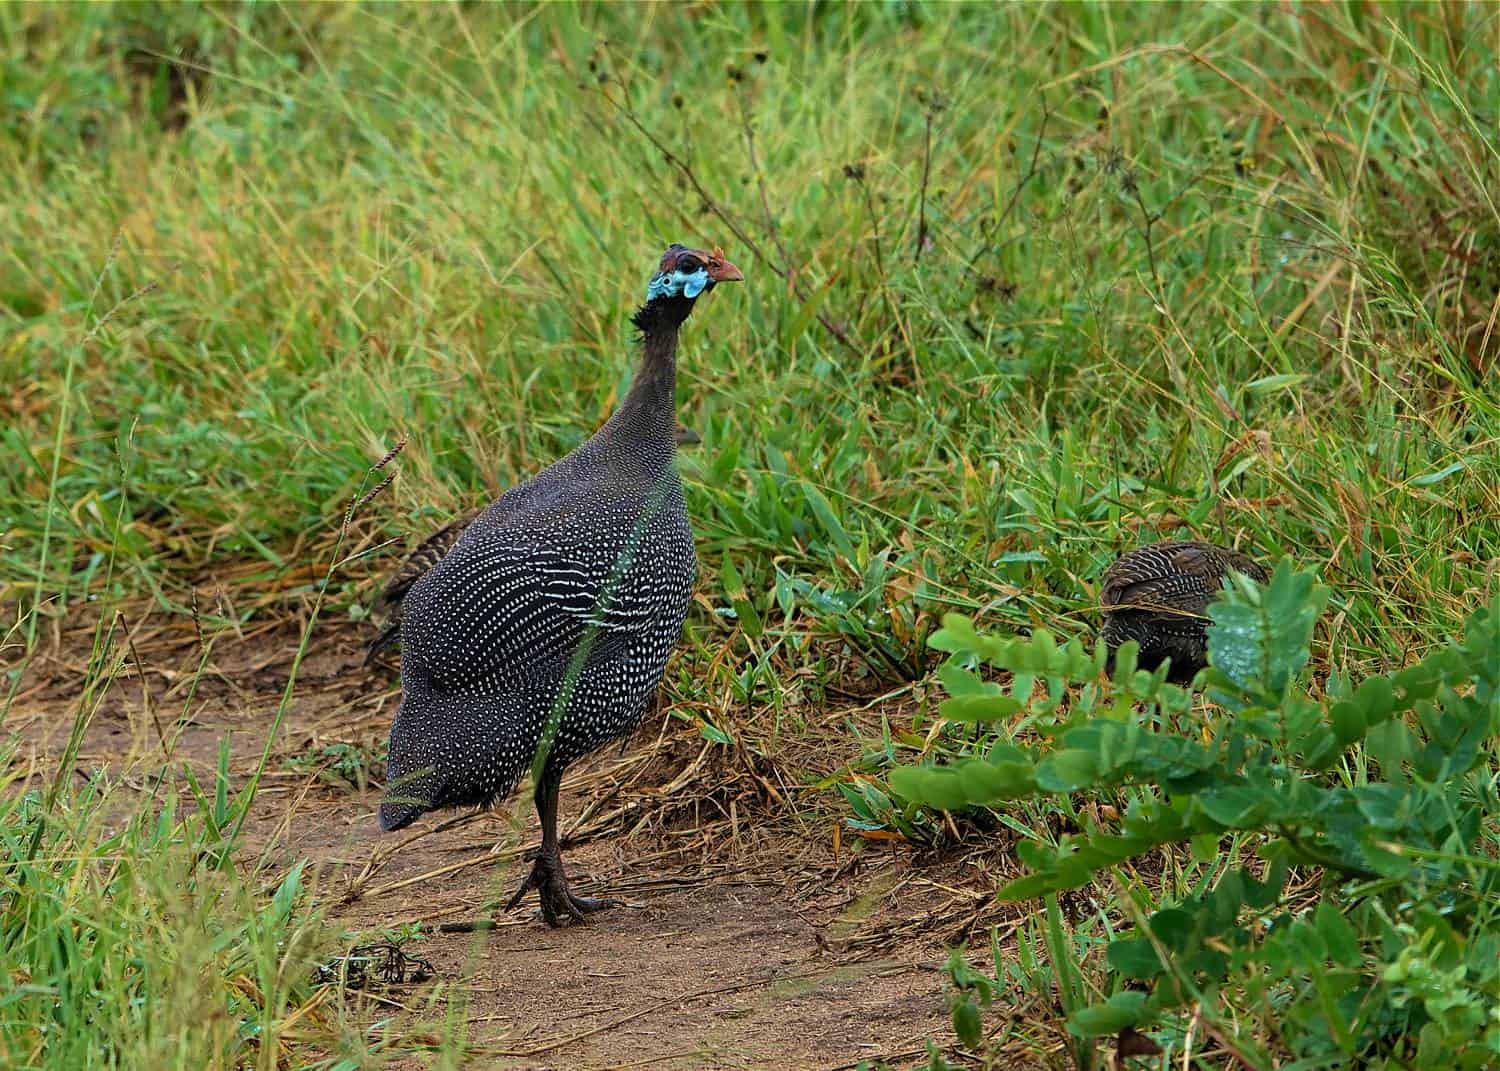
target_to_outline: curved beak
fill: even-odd
[[[722,282],[743,281],[744,277],[739,268],[725,258],[723,251],[716,247],[708,260],[707,267],[710,279],[716,283]]]

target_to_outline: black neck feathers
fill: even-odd
[[[632,323],[640,331],[643,338],[649,340],[651,335],[670,331],[673,335],[692,312],[696,299],[678,296],[651,298],[632,315]]]
[[[654,447],[664,447],[667,461],[675,452],[676,408],[675,360],[680,326],[692,310],[694,300],[680,297],[659,297],[646,302],[631,318],[640,333],[641,359],[630,388],[601,434],[616,442],[634,441],[639,447],[649,443]]]

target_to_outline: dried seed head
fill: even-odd
[[[407,438],[403,435],[392,448],[391,448],[372,466],[371,471],[374,472],[379,471],[384,468],[402,452],[407,442]]]

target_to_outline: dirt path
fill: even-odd
[[[371,929],[421,916],[436,923],[495,918],[496,928],[487,932],[441,934],[410,949],[431,961],[439,978],[465,987],[469,1042],[502,1066],[523,1068],[681,1067],[830,1067],[911,1047],[933,1024],[940,1000],[931,956],[913,948],[864,962],[843,962],[819,943],[826,905],[798,903],[772,874],[756,867],[720,872],[669,871],[621,858],[620,844],[597,842],[569,853],[583,890],[606,890],[630,903],[593,919],[586,928],[547,929],[527,908],[498,914],[484,907],[510,890],[515,868],[485,863],[435,878],[420,877],[433,864],[463,862],[468,845],[443,843],[466,838],[458,830],[432,837],[424,853],[406,853],[381,875],[389,891],[370,893],[340,911],[347,923]],[[419,877],[403,889],[389,886]]]
[[[370,1023],[397,1014],[398,1030],[440,1036],[457,1020],[476,1066],[514,1068],[852,1068],[861,1060],[918,1058],[925,1038],[948,1038],[942,996],[942,939],[982,921],[984,895],[958,893],[910,869],[901,854],[872,851],[859,860],[836,854],[831,818],[791,801],[798,787],[756,768],[741,769],[677,720],[655,716],[625,748],[601,753],[569,773],[562,797],[567,860],[579,892],[606,891],[629,902],[581,926],[549,931],[526,905],[510,913],[498,908],[522,873],[518,860],[537,837],[534,815],[514,798],[496,813],[434,815],[403,835],[382,835],[373,819],[379,792],[342,783],[331,768],[343,757],[367,754],[384,736],[399,693],[392,674],[360,667],[362,631],[348,627],[323,630],[313,640],[248,827],[247,850],[267,858],[271,877],[303,858],[336,925],[371,936],[419,923],[432,934],[404,943],[404,952],[431,962],[432,979],[346,997]],[[145,675],[129,669],[114,681],[83,739],[79,768],[152,769],[167,754],[210,775],[222,740],[230,741],[233,781],[241,784],[257,761],[285,683],[297,632],[286,625],[215,643],[205,672],[193,684],[201,647],[178,623],[136,625],[135,646]],[[65,740],[87,653],[73,641],[34,665],[9,722],[34,756],[55,755]],[[383,1066],[425,1068],[425,1058],[409,1054]],[[943,903],[950,918],[928,925],[933,903]],[[442,933],[483,919],[493,928]]]

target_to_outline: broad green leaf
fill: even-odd
[[[1071,1014],[1068,1019],[1068,1030],[1082,1037],[1096,1037],[1116,1034],[1125,1028],[1141,1022],[1147,999],[1147,993],[1135,991],[1123,991],[1113,995],[1104,1003],[1080,1009]]]
[[[1409,706],[1412,702],[1432,698],[1440,686],[1442,674],[1431,662],[1423,662],[1399,671],[1394,678],[1394,685],[1404,693],[1405,704]]]
[[[1275,903],[1283,890],[1288,872],[1288,863],[1284,852],[1278,852],[1268,860],[1269,864],[1263,882],[1247,876],[1244,882],[1244,901],[1248,907],[1258,910],[1264,909]]]
[[[939,715],[946,719],[965,722],[991,721],[1010,716],[1022,709],[1022,704],[1011,696],[995,694],[957,696],[943,701],[939,706]]]
[[[1366,751],[1380,764],[1382,774],[1388,779],[1404,779],[1403,764],[1411,758],[1413,753],[1413,743],[1410,731],[1404,722],[1399,720],[1388,720],[1370,729],[1365,736]]]
[[[975,759],[961,764],[955,768],[967,800],[972,803],[994,803],[1019,798],[1033,793],[1037,787],[1034,767],[1028,762],[1008,762],[996,763]]]
[[[1193,916],[1187,911],[1180,908],[1165,908],[1154,913],[1149,920],[1150,931],[1171,951],[1181,951],[1189,946],[1194,930]]]
[[[1025,875],[1006,884],[997,891],[996,896],[1000,901],[1011,902],[1033,899],[1061,888],[1050,874],[1034,873]]]
[[[928,644],[935,649],[949,653],[976,652],[986,645],[986,641],[982,640],[970,619],[960,614],[949,613],[943,615],[941,628],[929,637]]]
[[[1028,765],[1033,765],[1031,757],[1024,749],[1004,741],[999,741],[992,745],[986,757],[992,763],[997,764],[1007,762],[1024,763]]]
[[[1060,861],[1052,875],[1053,885],[1058,891],[1079,888],[1090,884],[1094,879],[1092,869],[1077,858],[1068,858]]]
[[[1004,694],[1001,686],[994,682],[986,681],[976,673],[959,665],[949,663],[941,667],[936,674],[950,696],[957,697],[992,695]]]
[[[1389,718],[1395,709],[1395,696],[1391,680],[1384,676],[1373,676],[1361,683],[1352,697],[1354,703],[1359,707],[1367,725],[1374,725]]]
[[[1062,853],[1039,841],[1033,840],[1022,840],[1017,843],[1015,850],[1017,856],[1023,864],[1035,870],[1052,869]]]
[[[1142,854],[1156,846],[1156,842],[1144,837],[1097,834],[1089,837],[1087,847],[1108,865]]]
[[[1110,967],[1126,977],[1139,980],[1148,980],[1157,976],[1164,970],[1154,944],[1148,938],[1131,938],[1114,941],[1109,945],[1106,958]]]
[[[1361,816],[1374,828],[1384,830],[1397,830],[1411,819],[1412,794],[1398,786],[1389,784],[1372,784],[1357,787],[1352,794]]]
[[[1038,765],[1036,777],[1039,787],[1052,792],[1072,792],[1094,784],[1099,774],[1099,763],[1097,755],[1093,752],[1079,749],[1065,749],[1049,756]]]
[[[966,806],[968,801],[961,783],[951,770],[939,767],[925,767],[906,766],[893,769],[890,775],[891,786],[899,794],[908,799],[921,802],[940,810],[959,810]]]
[[[1193,858],[1200,862],[1205,863],[1211,862],[1220,855],[1219,844],[1222,836],[1219,832],[1215,831],[1196,835],[1190,839],[1190,848]]]
[[[1345,747],[1363,738],[1367,727],[1364,716],[1359,707],[1351,700],[1342,700],[1334,704],[1330,711],[1330,718],[1335,736],[1341,747]]]
[[[955,1005],[952,1016],[954,1031],[960,1042],[971,1049],[978,1049],[983,1041],[983,1027],[979,1008],[972,1001],[964,1000]]]
[[[1231,785],[1198,794],[1197,802],[1203,813],[1220,826],[1233,829],[1251,827],[1275,803],[1274,797],[1269,799],[1266,792],[1250,786],[1237,786]]]
[[[1363,962],[1356,932],[1344,916],[1330,901],[1324,900],[1318,906],[1314,915],[1314,923],[1326,946],[1330,957],[1341,966],[1356,968]]]

